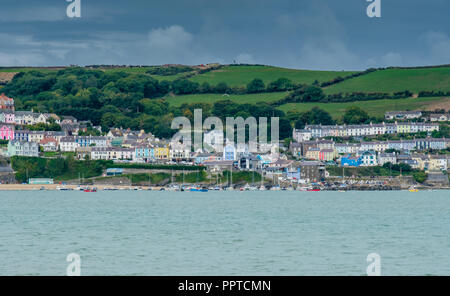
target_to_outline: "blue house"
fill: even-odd
[[[346,155],[348,156],[343,156],[341,159],[341,166],[346,167],[359,167],[363,162],[361,157],[352,156],[351,154]]]
[[[135,148],[135,159],[138,159],[145,162],[150,162],[155,160],[155,148],[148,145],[142,145]]]

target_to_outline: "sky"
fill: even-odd
[[[66,14],[66,8],[70,3],[65,0],[0,0],[0,66],[51,66],[103,64],[126,65],[137,65],[182,64],[193,65],[217,62],[224,64],[237,63],[263,64],[300,69],[327,70],[361,70],[373,67],[400,66],[413,66],[450,64],[450,0],[381,0],[381,18],[369,18],[366,13],[368,0],[153,0],[81,0],[81,18],[69,18]]]

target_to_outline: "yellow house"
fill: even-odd
[[[163,144],[155,146],[154,151],[155,158],[159,160],[165,160],[169,159],[170,152],[169,147],[168,145]]]
[[[410,133],[411,131],[411,125],[408,123],[398,123],[397,126],[397,133]]]
[[[319,160],[320,156],[320,153],[321,149],[319,148],[310,148],[306,153],[306,155],[305,155],[307,159],[315,160]]]

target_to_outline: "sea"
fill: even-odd
[[[384,275],[450,275],[450,191],[420,191],[312,192],[281,191],[213,192],[101,191],[94,193],[71,191],[1,191],[0,196],[0,275],[66,275],[75,255],[79,256],[78,269],[81,275],[120,275],[193,276],[216,275],[233,276],[324,275],[343,276],[348,275],[365,276],[376,254],[379,274]]]

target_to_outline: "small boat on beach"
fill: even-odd
[[[318,188],[317,188],[310,188],[306,190],[309,192],[318,192],[322,190]]]
[[[419,192],[419,190],[417,188],[413,187],[412,186],[409,190],[409,192],[411,192],[416,193],[414,192]]]
[[[57,186],[56,190],[57,189],[59,191],[71,191],[74,189],[70,188],[63,186],[64,187]]]
[[[84,189],[84,192],[89,192],[89,193],[93,192],[97,192],[97,188],[96,187],[90,188],[88,187]]]

